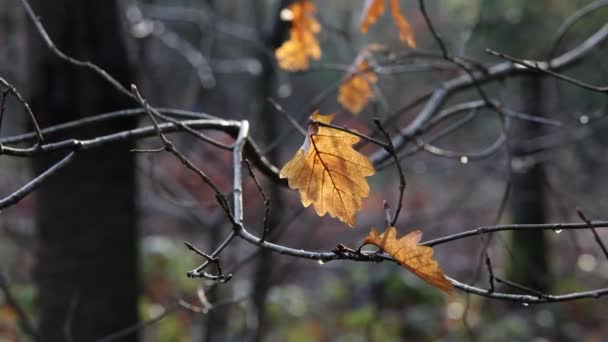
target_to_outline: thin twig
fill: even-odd
[[[230,274],[225,275],[222,270],[221,264],[218,256],[221,250],[215,252],[211,255],[206,254],[185,240],[184,243],[187,247],[189,249],[206,259],[206,262],[201,265],[194,270],[187,273],[187,277],[200,277],[221,282],[225,282],[229,281],[233,276]],[[217,269],[218,274],[214,275],[203,271],[209,264],[215,264]],[[230,241],[233,239],[230,237]]]
[[[468,89],[476,84],[485,84],[508,76],[536,72],[529,68],[523,68],[508,61],[491,66],[484,72],[479,71],[473,72],[473,78],[469,75],[461,75],[445,82],[431,91],[423,95],[408,105],[408,109],[412,109],[425,102],[424,107],[416,117],[405,127],[400,130],[399,135],[393,138],[394,147],[399,151],[415,136],[419,134],[422,127],[437,114],[441,108],[454,93]],[[577,46],[550,61],[553,70],[561,70],[571,67],[588,55],[599,45],[608,39],[608,25],[605,25]],[[370,155],[370,160],[375,164],[379,164],[391,158],[385,150],[381,149]],[[389,116],[389,120],[402,112],[399,108],[397,111]]]
[[[604,93],[608,93],[608,86],[595,86],[576,79],[559,73],[552,70],[552,65],[548,62],[530,61],[516,58],[503,53],[500,53],[491,49],[486,49],[487,52],[493,55],[507,60],[517,65],[539,72],[547,74],[585,89],[597,92]]]
[[[307,131],[290,115],[289,114],[280,104],[273,99],[271,98],[267,98],[267,100],[273,107],[278,112],[283,115],[283,116],[301,135],[305,137],[307,135]]]
[[[391,221],[391,226],[395,226],[401,210],[402,209],[404,193],[406,188],[406,182],[404,174],[397,155],[396,150],[393,144],[390,136],[383,126],[378,117],[374,118],[374,123],[378,129],[384,136],[387,142],[386,144],[387,152],[394,158],[398,173],[400,183],[399,188],[399,195],[398,204],[394,215]]]
[[[608,258],[608,250],[596,230],[593,226],[591,222],[579,207],[578,209],[577,207],[576,211],[578,215],[588,226],[592,232],[594,236],[594,238],[596,242],[600,247],[607,260]]]
[[[419,0],[419,7],[428,28],[441,50],[444,58],[445,59],[453,63],[463,70],[472,80],[472,84],[477,90],[483,101],[489,104],[493,104],[477,80],[475,75],[469,66],[459,58],[452,56],[448,51],[446,46],[438,32],[437,32],[431,19],[426,10],[425,0]],[[477,69],[480,69],[483,73],[487,72],[486,68],[479,64],[476,64]],[[497,111],[499,107],[493,106]]]
[[[12,193],[4,198],[0,199],[0,211],[10,206],[15,204],[24,198],[35,190],[45,181],[51,176],[53,175],[70,163],[74,157],[76,152],[71,152],[65,157],[55,164],[38,176],[30,181],[18,190]],[[0,151],[2,147],[0,144]]]
[[[56,46],[46,31],[39,18],[35,13],[27,0],[20,0],[25,9],[27,14],[36,28],[41,37],[51,52],[52,52],[57,56],[65,61],[75,65],[87,68],[99,75],[121,93],[132,99],[137,100],[135,96],[128,91],[122,84],[103,69],[91,62],[79,60],[67,55],[63,51],[56,47]]]
[[[236,235],[235,231],[231,231],[227,237],[216,249],[212,254],[208,256],[199,250],[194,248],[195,247],[188,243],[186,245],[200,255],[204,255],[207,259],[203,264],[191,271],[187,272],[187,276],[191,278],[203,277],[209,279],[213,280],[217,280],[221,282],[226,282],[233,278],[231,274],[223,275],[221,265],[218,256],[234,239]],[[217,276],[204,272],[203,271],[210,263],[214,263],[218,269],[218,274]]]
[[[18,156],[32,156],[52,150],[67,150],[88,149],[97,148],[109,143],[138,139],[156,134],[154,127],[142,127],[118,132],[85,140],[70,139],[58,142],[43,145],[38,148],[19,149],[2,146],[2,144],[14,144],[29,141],[36,137],[36,133],[32,132],[13,136],[0,138],[0,154],[6,154]],[[168,115],[194,120],[182,120],[179,124],[167,123],[159,124],[159,128],[165,133],[178,131],[185,126],[192,129],[210,129],[220,131],[236,138],[240,130],[241,122],[230,120],[222,120],[207,114],[170,108],[159,108],[158,110],[150,108],[152,110],[160,111]],[[42,130],[43,134],[55,134],[66,130],[109,120],[147,114],[146,110],[142,108],[137,108],[106,113],[49,127]],[[263,173],[274,182],[286,186],[286,179],[279,179],[279,169],[270,162],[261,151],[257,144],[251,137],[247,137],[244,149],[245,154],[256,166]],[[216,141],[213,145],[224,147],[221,143]],[[225,146],[230,151],[232,146]]]
[[[233,161],[234,179],[233,186],[234,214],[228,214],[233,225],[233,229],[228,237],[224,241],[210,256],[210,258],[216,258],[222,250],[230,244],[236,236],[240,234],[244,230],[243,223],[242,194],[242,158],[243,148],[247,138],[249,130],[249,125],[248,121],[242,121],[240,127],[239,134],[233,146]],[[203,277],[210,278],[205,272],[201,273],[211,262],[208,258],[207,261],[195,269],[187,273],[187,277]],[[206,255],[202,252],[194,249],[200,255]],[[186,244],[190,248],[195,248],[188,244]],[[221,268],[217,271],[221,274]],[[219,261],[216,261],[219,267]]]
[[[6,87],[10,93],[14,95],[16,99],[20,102],[28,116],[29,116],[35,131],[38,142],[38,144],[44,143],[44,138],[42,134],[38,123],[29,105],[22,96],[13,85],[9,83],[4,79],[0,76],[0,83]],[[5,95],[3,90],[2,107],[2,114],[4,111],[4,105]],[[1,120],[0,123],[1,126]]]
[[[183,164],[189,169],[196,173],[203,181],[206,184],[213,190],[220,205],[226,212],[227,215],[230,219],[232,216],[227,201],[218,187],[202,170],[195,165],[180,152],[176,149],[174,145],[170,140],[166,138],[150,108],[151,108],[145,99],[141,95],[135,85],[132,85],[131,88],[137,99],[146,111],[153,124],[155,131],[161,140],[167,151],[171,153]]]
[[[166,308],[157,316],[145,321],[143,321],[134,325],[118,331],[116,331],[99,339],[96,340],[96,342],[109,342],[118,340],[130,335],[147,327],[155,324],[159,322],[174,312],[180,309],[181,307],[179,303],[175,303],[170,306]]]
[[[40,20],[35,14],[27,0],[20,0],[28,15],[34,24],[40,35],[50,50],[57,56],[65,61],[74,65],[87,68],[91,70],[101,77],[118,91],[136,102],[140,102],[139,98],[128,90],[117,80],[101,67],[89,61],[84,61],[76,59],[66,54],[56,47],[54,43],[46,31]],[[190,134],[204,141],[225,149],[229,151],[230,147],[215,140],[207,137],[201,133],[189,127],[182,122],[166,116],[151,107],[147,109],[153,115],[178,126]]]
[[[214,258],[217,257],[222,250],[227,247],[240,232],[244,230],[243,223],[242,194],[242,158],[243,148],[247,139],[249,131],[249,122],[245,120],[241,122],[238,136],[233,146],[233,168],[234,172],[233,179],[233,196],[234,204],[233,206],[234,214],[231,213],[228,208],[224,208],[233,225],[233,229],[228,237],[224,241],[210,256]],[[200,277],[202,273],[199,273],[209,265],[209,260],[194,270],[187,273],[187,277]]]
[[[164,309],[159,315],[148,320],[144,321],[138,323],[110,334],[95,341],[97,342],[109,342],[116,341],[132,334],[145,328],[153,325],[159,322],[171,314],[172,314],[179,310],[185,310],[197,314],[207,314],[211,311],[224,306],[241,302],[249,296],[243,296],[238,298],[226,299],[213,303],[212,307],[204,308],[200,308],[195,306],[180,298],[175,302]]]
[[[491,293],[495,291],[495,286],[494,282],[495,278],[492,266],[491,260],[486,250],[485,257],[485,263],[487,268],[488,274],[489,289],[487,290]]]
[[[513,288],[527,292],[537,296],[539,298],[548,298],[552,297],[542,292],[528,287],[499,277],[494,277],[495,280],[499,283],[501,283]]]
[[[307,101],[302,111],[298,113],[295,117],[301,121],[306,117],[310,115],[325,99],[334,93],[337,88],[338,88],[342,81],[343,80],[339,79],[327,87],[323,90],[311,100]],[[262,152],[266,154],[273,150],[282,144],[285,139],[291,136],[294,128],[289,126],[280,136],[267,146],[265,148]]]
[[[246,165],[250,175],[254,182],[264,201],[264,208],[263,231],[261,238],[261,242],[265,240],[269,231],[269,227],[268,220],[270,212],[270,198],[266,194],[257,178],[254,173],[248,159],[244,159],[245,165]]]
[[[552,40],[551,48],[548,54],[549,58],[553,58],[563,38],[573,25],[583,18],[593,13],[599,9],[603,8],[608,6],[608,0],[597,0],[590,3],[578,10],[573,14],[567,18],[561,25],[556,32]]]
[[[310,124],[318,125],[318,126],[331,128],[351,134],[363,139],[371,142],[385,149],[388,148],[390,149],[390,145],[379,140],[358,132],[354,130],[349,129],[345,127],[326,123],[314,120],[310,120]]]
[[[41,132],[45,135],[57,134],[75,128],[81,128],[86,126],[108,121],[140,116],[146,114],[145,108],[135,108],[133,109],[127,109],[92,115],[87,115],[83,118],[43,128]],[[204,113],[190,111],[171,108],[157,108],[157,110],[168,115],[184,119],[208,119],[212,120],[220,118]],[[30,141],[36,138],[36,132],[30,132],[9,137],[4,137],[0,138],[0,143],[5,144],[15,144]]]
[[[3,122],[4,114],[6,110],[6,101],[9,91],[10,90],[6,89],[0,91],[0,134],[1,132],[2,124]]]

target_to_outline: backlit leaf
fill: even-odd
[[[377,82],[377,76],[369,64],[366,58],[361,56],[355,60],[354,67],[346,76],[339,88],[338,102],[344,107],[354,114],[360,113],[374,95],[373,84]]]
[[[298,189],[302,203],[306,208],[312,203],[318,216],[322,216],[327,213],[354,228],[356,213],[362,208],[362,198],[369,196],[370,188],[365,178],[375,173],[373,166],[369,160],[363,155],[354,150],[352,146],[359,141],[358,137],[347,132],[327,127],[323,127],[311,122],[308,127],[308,132],[303,145],[296,153],[294,157],[284,165],[280,172],[280,177],[288,179],[289,188]],[[331,123],[335,115],[322,115],[317,111],[312,114],[311,119],[323,123]]]
[[[403,15],[400,7],[399,0],[389,0],[389,7],[393,20],[399,31],[400,40],[412,48],[416,48],[416,44],[413,32],[409,23]],[[380,15],[384,14],[385,4],[384,5],[385,0],[366,0],[365,6],[363,12],[360,22],[360,28],[361,32],[367,32],[370,26],[376,22]]]
[[[453,286],[447,279],[436,261],[432,258],[433,254],[432,247],[418,245],[422,236],[422,232],[418,230],[413,231],[398,239],[397,238],[397,231],[395,227],[389,227],[385,232],[379,235],[373,227],[364,241],[364,244],[373,244],[377,246],[396,260],[404,267],[435,287],[447,292],[452,292]]]
[[[414,48],[416,47],[416,44],[413,32],[409,23],[405,18],[400,9],[399,0],[389,0],[389,4],[393,20],[399,31],[399,36],[401,41],[407,43],[409,47]]]
[[[321,58],[321,49],[315,35],[321,31],[321,26],[314,16],[316,9],[315,5],[309,0],[298,0],[289,6],[286,11],[290,11],[291,21],[290,38],[281,45],[275,52],[276,57],[281,68],[292,71],[297,71],[309,69],[309,58],[317,60]]]
[[[384,0],[366,0],[364,8],[360,22],[360,31],[366,33],[370,26],[376,22],[380,15],[384,14]]]

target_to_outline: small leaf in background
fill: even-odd
[[[393,20],[399,31],[400,40],[412,48],[416,48],[416,44],[413,32],[409,23],[403,15],[400,7],[399,0],[389,0],[389,6]],[[360,28],[361,32],[367,32],[370,26],[376,22],[380,15],[384,13],[385,6],[384,1],[386,0],[366,0],[366,1],[360,22]]]
[[[374,95],[373,84],[377,82],[377,76],[369,64],[365,56],[361,54],[355,61],[349,72],[341,84],[339,88],[338,102],[345,108],[354,114],[360,113]]]
[[[361,32],[365,33],[369,30],[369,26],[370,26],[376,22],[380,15],[384,14],[384,0],[366,0],[360,21],[360,28]]]
[[[452,284],[448,281],[436,260],[432,259],[433,251],[432,247],[418,245],[422,236],[422,232],[418,230],[413,231],[397,240],[397,231],[395,227],[389,227],[385,232],[379,235],[373,227],[364,241],[364,244],[373,244],[377,246],[396,260],[404,267],[435,287],[449,293],[453,288]]]
[[[298,0],[287,8],[291,21],[290,36],[289,40],[285,41],[280,47],[276,49],[275,54],[280,67],[286,70],[294,71],[307,70],[309,67],[309,58],[317,60],[321,58],[321,49],[315,35],[321,31],[321,26],[314,16],[316,9],[315,5],[309,0]]]
[[[389,0],[389,4],[393,20],[399,31],[400,40],[405,43],[407,43],[409,47],[414,48],[416,47],[416,44],[413,32],[409,23],[405,18],[400,9],[399,0]]]
[[[369,196],[370,189],[365,177],[373,175],[375,171],[372,164],[365,156],[354,150],[352,146],[359,141],[359,137],[343,131],[310,123],[308,127],[308,132],[303,145],[296,153],[294,157],[284,165],[280,172],[280,177],[288,179],[289,188],[299,189],[302,204],[307,207],[312,203],[318,216],[322,216],[327,213],[354,228],[356,213],[362,208],[362,198]],[[322,115],[317,111],[310,116],[312,120],[330,124],[335,115]]]

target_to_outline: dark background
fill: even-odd
[[[148,149],[161,147],[157,137],[82,153],[77,160],[23,200],[0,213],[0,283],[6,291],[0,297],[0,340],[17,341],[33,339],[16,307],[21,308],[41,341],[93,341],[133,326],[135,332],[118,340],[167,341],[237,340],[342,341],[444,340],[599,341],[608,334],[603,298],[537,305],[502,302],[460,292],[445,295],[394,264],[338,261],[325,264],[274,254],[237,240],[221,254],[223,266],[234,276],[226,285],[185,276],[202,261],[182,244],[187,240],[205,251],[212,251],[232,228],[208,187],[169,153],[131,153],[132,148]],[[266,99],[271,97],[304,126],[312,110],[338,114],[337,123],[368,133],[374,132],[373,116],[385,117],[464,71],[445,59],[409,57],[387,13],[364,35],[357,30],[364,1],[316,1],[323,57],[306,72],[290,73],[277,68],[273,50],[287,37],[288,24],[277,15],[288,1],[37,1],[30,2],[56,45],[70,56],[97,63],[127,87],[134,82],[151,105],[205,112],[225,119],[250,120],[251,134],[275,165],[283,165],[302,143],[302,138]],[[398,227],[401,233],[418,228],[430,239],[483,226],[510,223],[579,222],[576,207],[593,220],[606,219],[606,96],[541,74],[508,77],[484,86],[484,90],[509,108],[560,122],[559,126],[512,120],[507,143],[483,158],[471,157],[491,145],[503,129],[500,117],[486,108],[433,145],[463,153],[447,158],[419,150],[401,161],[408,184]],[[504,61],[485,52],[489,48],[523,59],[545,60],[570,50],[607,23],[608,8],[599,9],[573,26],[559,43],[554,45],[557,29],[577,10],[597,1],[549,0],[426,1],[430,17],[451,53],[489,66]],[[485,288],[489,285],[482,252],[486,242],[495,275],[547,293],[568,293],[605,287],[608,277],[608,263],[590,231],[545,231],[530,233],[500,232],[488,241],[476,236],[435,247],[436,258],[450,277]],[[61,60],[47,49],[19,1],[0,0],[0,76],[15,85],[26,97],[42,127],[138,105],[91,72]],[[276,242],[299,249],[330,250],[340,243],[357,247],[371,228],[384,225],[383,199],[395,204],[399,182],[395,168],[387,167],[369,179],[372,190],[354,230],[329,217],[317,217],[312,208],[303,209],[296,192],[277,185],[256,173],[271,201],[269,222]],[[382,43],[391,53],[374,55],[379,77],[376,100],[356,117],[337,104],[335,87],[357,55],[369,43]],[[173,134],[169,138],[229,196],[231,189],[231,154],[182,134]],[[32,159],[0,155],[0,195],[6,196],[64,155],[42,154]],[[594,85],[608,84],[607,53],[600,45],[582,61],[563,73]],[[145,117],[113,121],[48,137],[49,142],[69,138],[90,138],[151,123]],[[417,38],[418,52],[440,52],[415,1],[400,1]],[[264,202],[249,176],[244,191],[247,228],[259,234],[263,226]],[[8,97],[0,135],[6,137],[32,129],[18,102]],[[386,126],[392,135],[412,120],[423,107],[418,105]],[[181,300],[202,308],[201,293],[216,306],[205,315],[176,305]],[[445,107],[480,98],[473,86],[451,98]],[[463,115],[432,130],[426,138],[467,116]],[[233,140],[226,134],[210,132],[210,136],[228,144]],[[376,149],[367,143],[360,150],[367,155]],[[153,324],[137,327],[137,318]],[[522,292],[501,285],[499,290]]]

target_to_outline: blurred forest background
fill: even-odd
[[[233,278],[224,283],[186,276],[202,259],[183,245],[185,240],[209,253],[220,244],[232,227],[208,187],[169,153],[134,153],[129,150],[160,148],[158,136],[87,152],[30,196],[0,213],[0,341],[93,341],[212,341],[241,340],[297,341],[498,340],[527,341],[603,341],[608,334],[605,298],[532,305],[493,300],[459,291],[446,295],[392,263],[319,262],[275,254],[239,240],[221,252],[222,267]],[[252,137],[274,165],[283,165],[302,143],[302,137],[268,99],[273,99],[304,127],[311,112],[338,113],[337,124],[372,134],[374,116],[384,118],[464,71],[446,60],[408,54],[413,51],[441,54],[416,1],[404,0],[400,4],[416,35],[415,51],[402,44],[387,13],[364,35],[358,29],[364,0],[316,1],[323,55],[305,73],[280,70],[273,52],[288,36],[289,22],[281,20],[281,11],[290,1],[165,0],[127,1],[31,0],[31,5],[57,46],[69,55],[99,64],[125,85],[136,84],[146,99],[156,108],[173,108],[206,113],[225,119],[250,120]],[[458,122],[458,127],[432,144],[463,154],[446,158],[420,148],[411,150],[401,161],[407,181],[403,211],[396,226],[403,232],[418,228],[430,239],[484,226],[511,223],[580,222],[576,207],[593,220],[605,219],[608,202],[606,112],[607,94],[590,91],[542,74],[504,78],[483,86],[487,92],[514,110],[547,119],[545,124],[515,119],[508,133],[510,143],[483,154],[503,131],[503,120],[487,108],[464,114],[437,128],[437,133]],[[608,22],[608,1],[570,0],[444,0],[425,2],[432,21],[451,53],[490,66],[505,61],[486,52],[489,48],[521,59],[546,60],[572,49]],[[487,270],[483,266],[486,243],[495,275],[547,293],[567,293],[605,287],[608,282],[608,263],[590,230],[541,230],[530,233],[499,232],[491,240],[478,236],[436,246],[435,255],[448,276],[487,288]],[[0,0],[0,76],[16,87],[29,102],[42,128],[100,113],[139,107],[92,72],[62,61],[47,49],[19,0]],[[384,225],[383,201],[397,202],[399,181],[394,166],[381,169],[370,180],[372,191],[354,229],[302,207],[296,191],[277,185],[255,171],[270,200],[270,240],[298,249],[330,250],[340,244],[357,247],[371,228]],[[357,117],[347,112],[336,100],[336,88],[361,50],[373,42],[387,49],[374,55],[378,79],[376,99]],[[171,134],[171,139],[184,155],[206,172],[228,197],[231,190],[231,154],[185,134]],[[0,196],[6,196],[64,156],[48,153],[31,159],[0,155]],[[608,85],[608,52],[600,45],[566,73],[593,85]],[[87,138],[150,124],[149,119],[130,117],[50,136],[50,141],[72,137]],[[265,205],[255,184],[244,170],[245,221],[251,231],[262,234]],[[17,100],[6,97],[0,139],[32,130],[31,124]],[[599,8],[579,21],[555,44],[556,34],[566,19],[593,2]],[[418,115],[423,103],[401,113],[386,126],[392,135]],[[473,86],[449,99],[445,107],[480,98]],[[230,145],[232,137],[209,131],[210,136]],[[363,154],[375,151],[369,144],[361,144]],[[599,237],[608,240],[608,233],[598,229]]]

